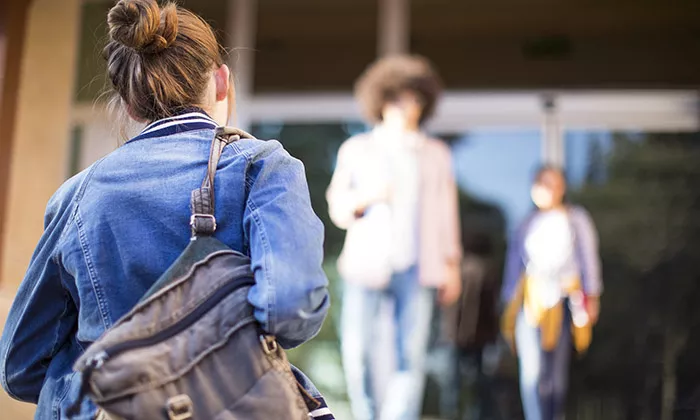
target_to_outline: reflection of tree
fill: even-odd
[[[602,138],[592,137],[589,142],[587,165],[585,176],[585,183],[592,184],[601,184],[604,182],[606,170],[606,160],[601,144]]]
[[[465,251],[489,256],[500,263],[505,252],[506,224],[503,210],[495,204],[484,201],[472,195],[460,188],[459,195],[460,216],[462,231],[462,241]],[[466,144],[470,139],[462,133],[440,136],[451,148],[458,143]],[[488,251],[478,248],[489,247]],[[455,168],[460,164],[456,161]]]
[[[478,329],[488,336],[497,336],[497,315],[496,310],[498,303],[506,245],[506,223],[503,211],[497,205],[480,200],[460,189],[459,196],[460,216],[462,232],[462,242],[465,255],[470,254],[483,260],[487,270],[486,276],[489,280],[483,282],[482,299],[488,299],[488,302],[481,300],[480,305],[486,305],[492,313],[486,313],[482,312],[478,321],[479,325]],[[495,328],[495,332],[486,331]],[[483,345],[487,343],[479,343]]]
[[[459,197],[460,215],[462,226],[462,239],[464,247],[468,250],[473,247],[480,247],[483,241],[488,241],[493,250],[502,252],[505,247],[506,227],[506,222],[502,211],[497,205],[482,201],[460,189]],[[481,254],[482,252],[477,251],[475,252]]]
[[[698,362],[692,357],[683,357],[687,348],[700,348],[700,336],[691,334],[700,323],[700,258],[700,189],[700,136],[667,134],[629,137],[617,134],[613,139],[613,149],[607,160],[605,185],[589,183],[573,195],[573,199],[587,207],[592,214],[600,234],[606,291],[602,300],[602,312],[593,346],[587,358],[577,365],[572,378],[572,387],[578,401],[584,401],[593,394],[607,395],[608,406],[612,404],[625,409],[628,418],[672,420],[677,398],[698,395],[697,383],[680,382],[679,372],[689,371],[698,372]],[[612,418],[609,410],[594,418]],[[602,153],[598,152],[593,163],[602,161]],[[600,179],[592,175],[588,181]]]

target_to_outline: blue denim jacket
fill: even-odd
[[[0,343],[0,378],[3,388],[16,399],[38,404],[36,419],[62,419],[66,408],[77,396],[80,378],[72,372],[72,364],[82,352],[119,318],[130,310],[151,285],[177,258],[189,241],[189,201],[191,191],[199,186],[203,178],[216,123],[202,112],[190,112],[153,123],[138,136],[63,184],[49,201],[44,222],[45,228],[9,314]],[[245,139],[227,146],[220,161],[216,178],[216,198],[217,237],[232,248],[250,255],[256,282],[248,296],[258,321],[267,332],[275,335],[283,347],[294,347],[310,339],[319,331],[329,306],[327,279],[322,269],[324,227],[312,210],[303,164],[289,155],[278,142]]]

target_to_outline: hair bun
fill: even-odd
[[[139,52],[150,54],[158,53],[169,47],[176,39],[178,32],[178,21],[177,6],[173,3],[168,3],[161,9],[156,0],[121,0],[108,12],[108,22],[110,38],[115,41]]]

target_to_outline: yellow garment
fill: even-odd
[[[533,327],[539,327],[541,335],[541,341],[542,349],[546,351],[553,351],[559,341],[564,319],[564,303],[561,299],[553,308],[547,308],[536,300],[536,293],[528,293],[528,289],[534,287],[535,283],[525,276],[519,283],[515,296],[508,305],[501,319],[501,326],[502,334],[514,351],[515,347],[515,324],[518,315],[522,308],[526,322]],[[590,345],[592,337],[592,324],[589,319],[585,324],[577,326],[571,320],[571,328],[574,347],[580,353],[585,352]],[[580,280],[576,278],[564,292],[568,295],[577,292],[582,292]]]

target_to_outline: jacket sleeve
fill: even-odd
[[[444,181],[442,185],[444,189],[445,205],[443,209],[443,237],[446,238],[446,262],[459,264],[462,257],[461,228],[459,208],[458,189],[455,179],[455,177],[451,154],[447,146],[443,146],[443,155]]]
[[[336,167],[329,187],[326,193],[330,218],[336,226],[342,229],[348,229],[356,219],[355,215],[359,202],[359,192],[353,188],[352,172],[353,158],[353,152],[355,148],[354,142],[351,138],[341,146],[338,152]]]
[[[53,198],[47,208],[44,232],[32,257],[24,279],[18,290],[8,316],[0,342],[0,377],[2,386],[9,395],[18,400],[33,403],[37,402],[51,360],[70,336],[77,323],[77,310],[69,294],[63,285],[69,276],[62,268],[55,254],[63,229],[58,210],[59,204]]]
[[[525,223],[512,233],[508,243],[505,261],[504,276],[502,284],[501,297],[501,304],[508,304],[514,299],[516,291],[525,269],[523,254],[523,238],[527,223]]]
[[[255,310],[255,317],[266,332],[276,336],[281,345],[286,348],[297,346],[315,336],[321,327],[329,307],[328,281],[322,268],[324,229],[321,222],[312,209],[303,164],[289,155],[277,141],[261,142],[250,159],[247,180],[249,190],[244,217],[244,230],[249,241],[252,267],[256,283],[251,289],[248,297]]]
[[[598,245],[598,233],[594,224],[588,212],[581,207],[574,209],[574,217],[577,240],[577,251],[582,277],[582,286],[585,294],[591,296],[601,296],[603,289],[601,266]]]

